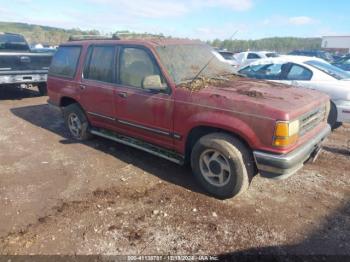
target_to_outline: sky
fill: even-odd
[[[137,32],[160,33],[177,37],[199,38],[203,40],[222,39],[230,39],[235,31],[234,39],[256,39],[275,36],[316,37],[327,35],[350,35],[350,0],[344,0],[211,0],[64,0],[56,1],[32,0],[0,0],[0,21],[21,22],[64,28],[96,29],[104,33],[109,33],[121,30],[127,30]]]

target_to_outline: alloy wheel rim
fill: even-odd
[[[82,126],[81,122],[79,118],[75,113],[71,113],[68,118],[68,124],[70,132],[72,133],[74,137],[80,137],[81,135],[82,130]]]
[[[212,185],[219,187],[222,187],[228,184],[230,180],[232,174],[230,165],[228,159],[220,152],[214,149],[207,149],[201,154],[200,159],[200,170],[205,180]]]

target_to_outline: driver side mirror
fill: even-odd
[[[155,90],[162,91],[167,89],[167,88],[166,84],[162,84],[161,77],[158,75],[149,75],[144,78],[142,82],[142,87],[145,89],[151,90]]]

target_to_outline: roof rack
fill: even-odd
[[[75,41],[92,40],[120,40],[120,37],[119,39],[118,35],[115,34],[111,36],[92,35],[78,35],[70,36],[68,41]]]
[[[116,34],[117,37],[122,38],[138,38],[136,39],[143,38],[165,38],[165,36],[163,35],[156,34],[140,33],[138,33],[120,32]]]
[[[98,35],[74,35],[70,36],[68,41],[74,41],[93,40],[112,40],[131,39],[148,39],[152,38],[163,39],[166,37],[162,35],[151,34],[143,33],[145,34],[132,33],[124,32],[126,33],[121,32],[119,33],[113,34],[112,36]]]

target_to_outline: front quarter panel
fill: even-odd
[[[209,98],[198,98],[199,94],[197,93],[191,93],[189,96],[185,90],[178,89],[176,93],[174,121],[174,133],[179,134],[181,139],[175,141],[175,148],[179,153],[184,153],[187,138],[193,128],[200,127],[208,127],[217,128],[229,132],[238,136],[246,142],[251,149],[271,150],[271,146],[275,123],[275,120],[252,113],[247,113],[247,109],[242,108],[240,112],[233,110],[225,109],[207,101]],[[220,104],[220,100],[217,100],[218,104]]]

